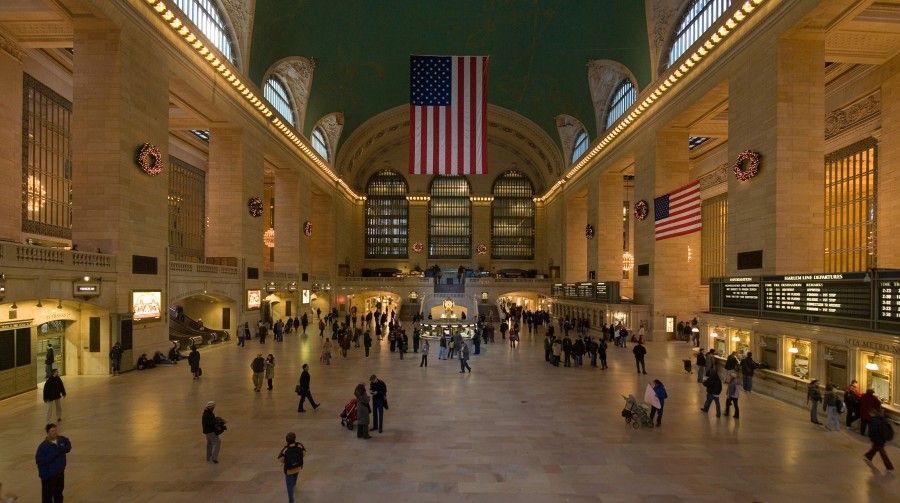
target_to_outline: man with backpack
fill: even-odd
[[[892,440],[894,435],[893,429],[884,415],[884,411],[881,407],[873,411],[869,425],[869,437],[872,443],[872,447],[864,456],[866,462],[871,463],[876,452],[880,454],[882,460],[887,470],[892,472],[894,468],[884,449],[886,443]]]
[[[302,443],[296,442],[296,436],[294,432],[290,432],[285,436],[286,444],[281,450],[277,458],[283,465],[284,472],[289,503],[294,503],[294,491],[299,475],[303,468],[303,460],[305,452],[305,448]]]

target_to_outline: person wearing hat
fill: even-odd
[[[817,379],[813,379],[808,386],[807,399],[807,403],[810,407],[810,419],[813,424],[821,424],[818,420],[818,403],[822,400],[822,396]]]
[[[220,440],[216,430],[216,418],[214,413],[215,401],[208,401],[202,415],[202,430],[207,439],[206,456],[207,462],[218,463],[218,456],[220,448]]]

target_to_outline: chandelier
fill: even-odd
[[[275,229],[270,227],[264,232],[263,239],[265,247],[274,248],[275,244]]]
[[[623,261],[623,271],[629,271],[633,269],[634,263],[634,258],[631,252],[624,252],[622,257]]]

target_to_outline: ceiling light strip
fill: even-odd
[[[625,114],[615,127],[607,128],[607,134],[601,139],[566,173],[564,177],[551,186],[544,195],[534,198],[535,202],[543,203],[553,196],[556,191],[579,172],[585,168],[615,139],[635,124],[639,116],[648,110],[663,96],[671,93],[674,89],[677,82],[694,70],[698,64],[709,56],[712,50],[718,46],[741,24],[751,17],[751,13],[768,0],[746,0],[731,16],[723,20],[717,30],[710,29],[709,38],[692,53],[683,55],[679,66],[670,67],[668,75],[659,78],[660,85],[651,91],[645,89],[643,93],[644,99],[631,106],[630,113]]]
[[[186,23],[180,19],[174,10],[168,7],[164,0],[145,0],[155,13],[178,35],[183,39],[187,47],[203,58],[221,77],[228,84],[250,105],[254,107],[267,122],[278,130],[324,173],[342,188],[355,200],[361,201],[365,198],[359,195],[345,182],[307,145],[306,141],[272,112],[265,100],[257,96],[238,77],[239,71],[235,68],[229,62],[219,58],[217,49],[208,46],[198,34],[193,33]]]

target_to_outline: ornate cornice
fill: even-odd
[[[700,190],[703,191],[724,183],[727,183],[729,163],[724,163],[714,169],[704,174],[699,177],[700,186]]]
[[[22,49],[14,39],[4,31],[0,30],[0,50],[1,50],[17,60],[21,61],[23,57],[24,53]]]
[[[875,117],[880,114],[881,108],[881,95],[880,91],[876,91],[864,97],[843,107],[826,114],[825,121],[825,137],[828,139],[852,128],[860,123]]]
[[[629,68],[618,62],[611,60],[589,60],[588,65],[588,82],[595,112],[596,130],[598,134],[603,131],[611,95],[619,83],[626,78],[630,79],[637,91],[638,87],[637,80]]]

